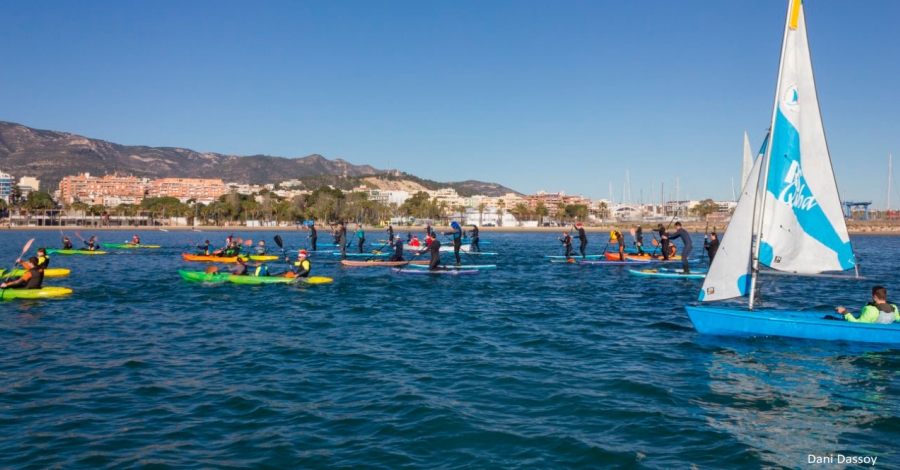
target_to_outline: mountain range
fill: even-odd
[[[53,192],[63,177],[80,173],[88,173],[99,176],[117,173],[154,179],[168,177],[213,178],[244,184],[263,184],[320,175],[332,175],[347,178],[390,174],[404,176],[396,170],[380,170],[368,165],[354,165],[342,159],[329,160],[317,154],[299,158],[289,158],[261,155],[244,156],[197,152],[189,149],[169,147],[129,146],[58,131],[35,129],[15,123],[0,121],[0,170],[16,177],[33,176],[41,180],[41,188]],[[424,184],[431,189],[454,187],[461,195],[480,194],[488,196],[500,196],[515,191],[498,184],[471,180],[462,182]],[[410,176],[414,180],[420,183],[425,180]]]

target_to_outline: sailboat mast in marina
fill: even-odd
[[[859,324],[824,319],[823,312],[756,310],[758,276],[762,273],[816,276],[835,276],[822,273],[856,269],[856,264],[843,214],[819,107],[810,55],[802,0],[791,0],[788,8],[769,134],[741,192],[733,217],[703,284],[698,300],[702,302],[717,301],[748,296],[747,309],[698,306],[687,306],[686,310],[696,329],[701,333],[745,336],[781,336],[885,342],[900,342],[900,327],[892,325]]]

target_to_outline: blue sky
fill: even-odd
[[[497,182],[527,194],[542,190],[609,198],[611,183],[617,202],[629,170],[632,201],[659,199],[660,185],[673,197],[677,177],[681,197],[730,199],[739,178],[743,132],[747,130],[755,152],[769,126],[786,4],[783,0],[585,1],[392,2],[350,0],[334,2],[265,1],[257,2],[200,1],[110,2],[17,1],[5,3],[0,38],[0,119],[33,127],[71,132],[124,144],[183,147],[205,152],[300,157],[315,153],[380,168],[395,168],[438,181],[479,180]],[[842,197],[886,204],[888,153],[900,154],[900,114],[897,83],[900,72],[900,49],[896,33],[900,1],[811,0],[804,2],[823,117]],[[892,207],[900,207],[900,185],[894,183]]]

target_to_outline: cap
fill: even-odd
[[[306,257],[308,254],[306,250],[301,249],[298,253],[298,257],[302,257],[300,256]]]
[[[580,222],[576,224],[576,227],[582,227],[582,222],[581,224]]]

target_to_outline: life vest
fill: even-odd
[[[46,268],[49,264],[49,257],[47,256],[39,256],[38,259],[38,267],[42,270]]]
[[[39,289],[41,288],[44,275],[43,270],[33,267],[24,273],[23,277],[21,278],[26,280],[24,287],[24,289]]]
[[[258,277],[268,276],[269,275],[268,268],[266,265],[261,265],[256,268],[255,273],[254,275]]]
[[[886,302],[881,304],[877,304],[873,302],[869,302],[865,305],[875,307],[879,312],[879,318],[873,323],[880,324],[890,324],[894,322],[896,307],[892,304]]]

